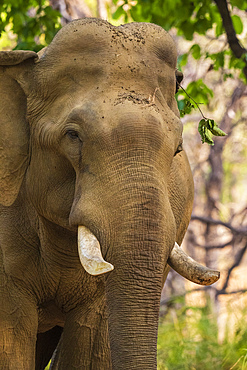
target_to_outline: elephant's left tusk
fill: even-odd
[[[93,275],[97,275],[105,273],[110,271],[114,269],[114,266],[103,259],[99,242],[95,236],[84,226],[78,226],[78,247],[79,257],[82,264],[84,268],[89,274]]]
[[[201,265],[195,261],[190,257],[181,249],[176,242],[168,260],[168,264],[178,273],[185,278],[195,283],[202,285],[210,285],[214,283],[218,280],[220,276],[220,272],[213,270]]]

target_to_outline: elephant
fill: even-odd
[[[157,334],[161,291],[170,267],[185,277],[199,284],[211,284],[219,278],[219,273],[198,264],[183,252],[180,246],[190,220],[193,201],[193,182],[191,170],[182,143],[182,126],[175,98],[176,85],[183,78],[176,68],[177,52],[174,40],[165,30],[155,24],[137,23],[114,26],[103,20],[90,18],[73,21],[62,28],[47,47],[38,52],[18,50],[0,52],[1,135],[0,152],[1,224],[0,243],[1,247],[0,354],[0,368],[6,370],[43,370],[52,356],[51,369],[136,370],[152,370],[157,368]]]

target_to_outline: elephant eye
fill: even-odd
[[[75,140],[79,139],[79,135],[77,131],[73,130],[69,129],[71,130],[67,130],[66,133],[66,134],[71,140]]]
[[[174,155],[175,156],[182,151],[183,151],[183,145],[181,142],[178,146]]]
[[[182,82],[183,78],[183,73],[178,70],[177,69],[175,74],[176,76],[176,92],[174,93],[177,93],[180,87],[180,83]]]

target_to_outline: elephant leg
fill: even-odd
[[[100,301],[94,302],[90,308],[78,307],[72,311],[67,315],[62,335],[56,351],[54,361],[52,361],[52,370],[71,370],[75,369],[92,370],[111,370],[110,349],[108,334],[107,316],[106,311],[105,298]]]
[[[0,303],[0,369],[9,370],[33,370],[35,367],[35,348],[37,332],[38,320],[36,305],[32,302],[31,297],[21,293],[21,289],[15,285],[8,282],[6,282],[5,276],[1,276],[0,289],[1,302]]]
[[[49,362],[57,346],[63,330],[63,328],[59,326],[55,326],[55,327],[48,331],[43,333],[39,333],[37,336],[36,349],[36,353],[35,370],[41,370],[45,369],[45,368]]]

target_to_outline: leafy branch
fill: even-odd
[[[214,140],[213,142],[212,136],[226,136],[227,134],[219,128],[216,122],[212,119],[207,118],[203,113],[199,105],[186,91],[177,81],[179,87],[180,87],[187,96],[190,99],[186,102],[186,106],[189,108],[193,108],[196,106],[200,113],[202,117],[202,118],[199,123],[198,128],[202,141],[202,143],[206,143],[210,145],[214,145]]]
[[[214,120],[206,118],[204,118],[199,122],[198,129],[199,133],[200,133],[202,139],[202,143],[206,142],[207,143],[210,145],[214,145],[214,141],[212,140],[212,136],[226,136],[227,134],[219,128],[217,124]]]

